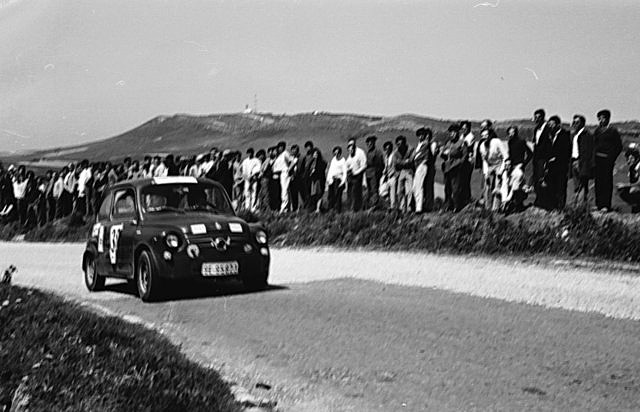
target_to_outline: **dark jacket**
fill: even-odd
[[[547,161],[551,156],[552,145],[549,127],[545,124],[543,127],[542,132],[537,142],[536,139],[536,133],[538,129],[536,127],[533,131],[533,140],[534,145],[533,156],[533,162],[542,161]]]
[[[594,133],[594,145],[595,157],[600,158],[606,158],[614,163],[622,150],[622,141],[617,129],[610,126],[605,128],[598,127]]]
[[[532,159],[533,153],[532,151],[524,140],[518,137],[514,137],[516,138],[509,139],[508,144],[509,156],[509,160],[512,165],[522,164],[523,168],[525,167],[528,162]]]
[[[382,176],[383,171],[385,167],[384,155],[382,153],[379,149],[375,148],[374,150],[367,150],[366,154],[367,158],[367,167],[365,173],[368,178],[375,178],[379,180]]]
[[[569,132],[566,130],[561,128],[554,139],[554,136],[550,136],[551,149],[548,164],[549,173],[559,177],[567,178],[570,165],[572,144]]]
[[[594,142],[593,137],[585,127],[578,137],[578,150],[579,154],[578,161],[578,166],[576,171],[580,177],[592,177],[594,166],[595,168],[594,153]],[[573,135],[572,137],[572,146],[573,144]]]

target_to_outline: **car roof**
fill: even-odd
[[[201,183],[212,184],[222,188],[221,184],[213,180],[202,178],[197,178],[189,176],[171,176],[167,177],[160,177],[136,179],[126,180],[118,182],[108,188],[111,190],[132,186],[137,189],[151,185],[180,184],[196,184]]]

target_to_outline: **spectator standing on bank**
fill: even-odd
[[[310,166],[312,162],[315,147],[313,142],[309,140],[304,143],[305,154],[303,158],[302,156],[299,164],[299,168],[302,172],[301,178],[301,182],[300,195],[305,206],[306,206],[309,200],[310,190]]]
[[[355,212],[362,210],[363,195],[362,190],[364,176],[367,165],[367,158],[365,152],[361,148],[357,147],[355,138],[350,138],[347,145],[348,151],[348,155],[346,159],[347,175],[348,195],[352,209]]]
[[[464,202],[465,204],[470,202],[471,198],[471,180],[475,162],[474,156],[476,148],[476,144],[475,137],[471,130],[471,123],[466,120],[460,122],[460,135],[466,146],[468,155],[462,165],[462,186]]]
[[[466,206],[465,192],[463,185],[464,181],[463,164],[468,158],[467,147],[464,141],[460,138],[459,131],[459,125],[453,124],[448,127],[450,138],[441,155],[443,159],[443,171],[445,178],[445,209],[457,212]]]
[[[616,160],[622,150],[622,141],[617,129],[610,125],[611,114],[609,110],[602,110],[597,113],[599,126],[595,129],[594,136],[595,166],[595,190],[596,206],[599,210],[606,211],[611,211],[611,201],[613,186],[613,173]]]
[[[243,161],[241,166],[244,189],[244,208],[253,212],[257,210],[257,200],[258,188],[262,164],[258,158],[254,157],[254,148],[249,148],[246,152],[247,156]]]
[[[397,176],[397,194],[396,198],[398,203],[399,209],[404,212],[409,212],[411,208],[410,203],[411,205],[414,171],[413,152],[407,144],[406,136],[400,135],[395,140],[396,148],[393,161]]]
[[[318,148],[314,148],[311,163],[309,167],[309,181],[310,185],[309,200],[306,206],[309,212],[314,212],[319,210],[319,203],[324,193],[326,181],[326,174],[327,164]]]
[[[383,172],[385,166],[383,153],[376,147],[377,136],[368,136],[366,139],[367,150],[366,154],[367,158],[367,167],[365,173],[367,189],[367,193],[366,204],[368,208],[375,208],[379,207],[379,185]]]
[[[280,193],[281,197],[280,206],[280,212],[283,213],[290,210],[289,188],[290,178],[289,172],[292,164],[292,157],[286,149],[286,143],[282,141],[277,144],[277,156],[275,159],[273,166],[273,174],[279,176],[280,184]]]
[[[397,172],[395,169],[394,160],[393,156],[394,152],[393,142],[387,140],[383,145],[385,167],[383,171],[383,176],[381,180],[381,185],[385,188],[383,192],[387,194],[389,198],[389,209],[393,210],[397,208]]]
[[[290,178],[289,189],[289,195],[291,211],[298,211],[300,200],[302,197],[303,205],[306,200],[306,196],[303,193],[308,180],[308,175],[305,171],[305,158],[300,153],[299,146],[295,144],[290,147],[291,163],[289,171]]]
[[[512,126],[507,129],[508,139],[507,145],[508,147],[507,169],[508,175],[508,186],[506,198],[502,199],[504,205],[508,204],[508,211],[521,212],[524,208],[524,201],[527,196],[525,189],[525,173],[527,164],[531,161],[533,154],[532,150],[524,139],[520,137],[517,127]]]
[[[431,129],[425,128],[419,128],[416,132],[416,136],[418,139],[418,143],[415,150],[413,159],[415,170],[412,190],[415,203],[415,212],[418,214],[422,213],[425,201],[425,182],[428,172],[428,163],[431,156],[431,138],[432,134]],[[433,181],[431,184],[431,191],[433,191]]]
[[[589,206],[588,194],[589,190],[589,181],[592,177],[592,173],[595,166],[594,157],[594,152],[593,137],[586,129],[586,118],[582,115],[577,114],[573,116],[572,127],[573,132],[572,143],[571,166],[570,173],[574,183],[574,195],[573,204],[578,206],[582,194],[584,205]]]
[[[548,124],[551,142],[551,151],[546,173],[547,177],[545,180],[548,186],[550,197],[549,209],[563,210],[566,205],[567,183],[571,160],[571,139],[568,131],[562,127],[561,119],[557,115],[549,118]]]
[[[547,122],[545,118],[546,113],[543,109],[539,109],[534,112],[533,118],[534,126],[532,141],[533,145],[533,166],[531,185],[534,189],[536,196],[534,204],[539,207],[546,207],[550,202],[549,197],[550,195],[545,185],[544,177],[547,170],[547,163],[551,155],[551,145],[550,133]]]
[[[53,190],[58,177],[58,173],[51,170],[46,171],[46,179],[47,185],[45,190],[46,206],[47,211],[46,220],[47,222],[51,222],[55,220],[56,206],[56,200],[54,196]]]
[[[83,216],[88,214],[88,189],[91,183],[92,175],[92,171],[90,166],[88,160],[84,160],[80,162],[78,168],[79,172],[77,181],[76,204],[75,209],[76,213]]]
[[[342,156],[342,148],[336,145],[333,149],[333,157],[330,163],[327,175],[326,183],[328,194],[328,206],[329,210],[333,210],[339,213],[342,211],[342,195],[347,183],[347,170],[346,161]]]

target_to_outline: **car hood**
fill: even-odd
[[[247,234],[250,232],[248,224],[242,219],[236,216],[207,213],[188,212],[184,214],[176,213],[164,213],[150,214],[145,217],[145,225],[153,226],[172,227],[178,228],[188,235],[203,235],[207,233],[217,233],[226,232],[242,234]],[[237,231],[238,224],[242,228],[241,232]]]

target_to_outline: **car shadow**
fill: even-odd
[[[288,290],[288,287],[280,285],[270,285],[265,289],[257,291],[251,291],[246,289],[241,282],[237,281],[211,282],[199,281],[194,282],[177,282],[168,284],[164,295],[157,300],[157,302],[177,301],[182,300],[222,297],[238,295],[265,293],[282,290]],[[138,297],[136,287],[126,282],[115,281],[117,282],[107,284],[103,290]]]

